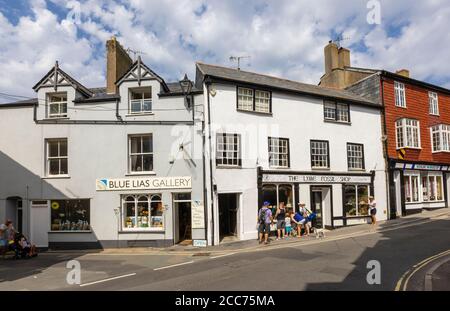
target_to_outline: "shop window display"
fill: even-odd
[[[368,205],[369,199],[369,186],[365,185],[345,185],[343,190],[344,192],[344,211],[346,216],[348,217],[367,216],[369,207]]]
[[[90,231],[90,199],[81,199],[79,200],[53,200],[50,202],[51,210],[51,231]]]
[[[125,230],[130,229],[162,229],[164,225],[163,216],[164,218],[164,211],[161,199],[161,195],[157,194],[149,194],[143,195],[129,195],[123,197],[123,206],[122,213],[124,218],[123,227]]]

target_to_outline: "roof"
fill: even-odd
[[[288,92],[293,92],[305,95],[330,99],[347,101],[360,104],[377,107],[382,107],[379,103],[371,101],[348,91],[333,89],[315,85],[309,84],[257,73],[239,70],[231,68],[197,62],[196,66],[200,72],[204,76],[203,79],[210,77],[222,80],[252,84]]]
[[[29,99],[24,100],[8,103],[0,103],[0,107],[2,108],[11,107],[30,107],[38,104],[38,99],[36,98],[31,98]]]

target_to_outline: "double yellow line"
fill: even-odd
[[[448,255],[450,255],[450,250],[441,253],[430,257],[425,259],[419,263],[415,265],[411,269],[404,273],[402,277],[399,279],[395,288],[395,291],[406,291],[409,282],[412,277],[413,276],[420,270],[425,266],[432,262],[433,261]]]

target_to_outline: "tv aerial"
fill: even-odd
[[[240,69],[240,64],[242,59],[249,59],[252,57],[250,56],[230,56],[229,60],[233,62],[237,62],[237,69],[240,70],[241,68]]]
[[[342,35],[337,36],[333,41],[332,39],[332,41],[334,44],[335,42],[339,49],[340,48],[343,46],[341,46],[341,42],[344,41],[350,40],[350,37],[345,37]]]
[[[127,48],[126,51],[128,53],[132,53],[133,55],[133,61],[136,61],[137,57],[137,55],[146,55],[146,53],[142,51],[136,50],[130,49],[132,48]]]

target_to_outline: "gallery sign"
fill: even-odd
[[[371,176],[349,176],[343,175],[281,175],[263,174],[263,182],[289,183],[313,183],[311,184],[320,183],[328,184],[331,183],[341,183],[364,184],[371,184]]]
[[[96,191],[110,191],[133,190],[148,190],[181,189],[192,189],[192,182],[191,177],[146,177],[144,178],[136,178],[114,179],[109,179],[105,178],[96,180]]]

